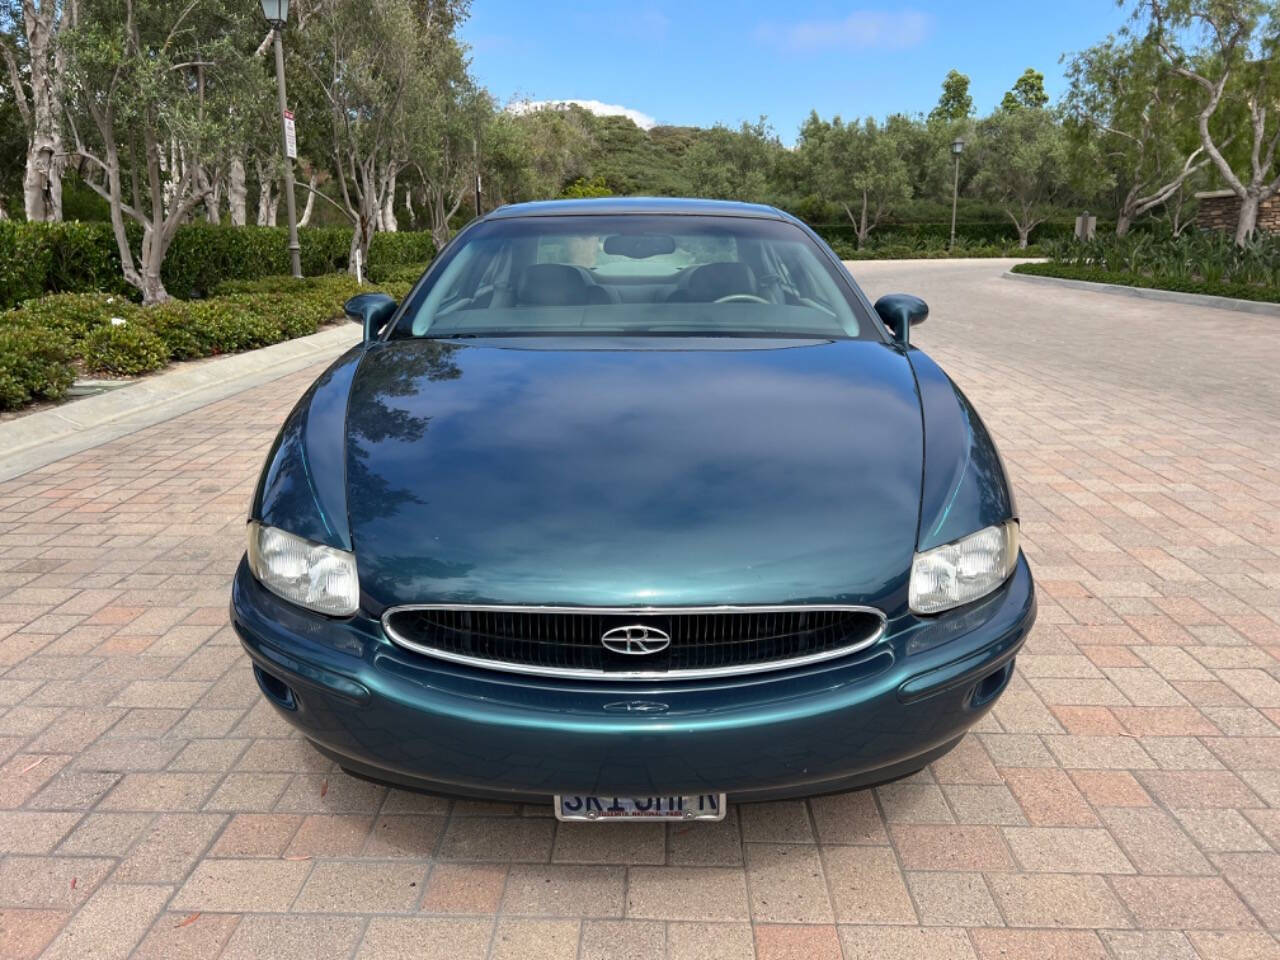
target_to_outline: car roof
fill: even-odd
[[[502,206],[487,214],[484,219],[510,219],[530,217],[599,215],[684,215],[715,216],[780,220],[793,219],[782,211],[767,205],[730,201],[687,198],[656,197],[606,197],[539,201]]]

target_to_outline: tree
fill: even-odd
[[[312,14],[299,44],[304,68],[328,114],[328,164],[334,172],[340,202],[320,193],[352,223],[349,268],[354,274],[368,259],[369,244],[378,228],[388,226],[388,210],[393,215],[398,176],[421,151],[440,148],[429,118],[439,116],[439,86],[449,72],[436,69],[437,61],[455,55],[454,29],[467,10],[467,0],[314,0]]]
[[[245,96],[245,51],[237,44],[250,8],[225,7],[216,0],[189,0],[181,6],[165,0],[80,0],[80,17],[66,33],[68,120],[81,179],[107,202],[125,281],[141,292],[144,305],[168,300],[160,269],[177,230],[210,192],[211,174],[226,160],[224,144],[236,140],[230,105]],[[141,226],[141,241],[135,253],[126,226],[126,218]]]
[[[1100,156],[1101,164],[1079,165],[1096,180],[1105,179],[1118,189],[1116,236],[1125,236],[1134,219],[1164,204],[1211,161],[1194,133],[1194,111],[1187,82],[1167,68],[1155,44],[1146,39],[1132,39],[1122,42],[1111,38],[1072,57],[1067,70],[1070,87],[1064,102],[1078,144]]]
[[[1066,142],[1062,128],[1047,110],[1020,107],[1014,109],[997,111],[978,125],[976,151],[979,172],[975,180],[976,187],[985,198],[1001,207],[1017,228],[1021,248],[1027,248],[1031,231],[1050,215],[1053,203],[1067,186]]]
[[[974,103],[969,91],[971,78],[952,68],[942,82],[942,92],[937,105],[929,114],[929,122],[943,122],[952,123],[965,120],[974,113]]]
[[[904,143],[895,124],[878,125],[873,118],[846,124],[838,116],[828,123],[812,112],[802,128],[798,149],[809,177],[821,195],[839,204],[855,228],[859,250],[863,247],[871,233],[892,208],[910,198],[913,190],[904,156]]]
[[[25,215],[29,221],[56,221],[62,219],[62,178],[66,163],[62,132],[62,114],[66,65],[59,38],[77,18],[78,0],[6,0],[0,11],[0,50],[7,68],[8,84],[27,134],[26,160],[23,186]]]
[[[1028,67],[1015,83],[1013,88],[1004,95],[1000,109],[1004,111],[1009,111],[1021,108],[1042,109],[1048,105],[1049,99],[1044,87],[1044,74]]]
[[[1146,38],[1153,43],[1173,72],[1194,84],[1198,92],[1196,124],[1202,146],[1222,179],[1241,201],[1234,241],[1242,246],[1256,230],[1258,211],[1263,202],[1280,192],[1280,170],[1276,166],[1280,140],[1280,3],[1263,0],[1141,0],[1134,17],[1146,20]],[[1246,134],[1234,156],[1228,156],[1229,142],[1239,133]],[[1225,116],[1233,106],[1243,115],[1242,122]],[[1202,47],[1188,50],[1186,43],[1199,37]]]
[[[761,118],[754,123],[743,122],[737,130],[719,124],[699,132],[681,159],[681,171],[693,195],[714,199],[727,199],[751,202],[769,202],[773,199],[774,173],[783,152],[780,142],[765,118]]]

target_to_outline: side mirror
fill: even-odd
[[[366,343],[372,340],[385,325],[397,307],[397,302],[385,293],[364,293],[350,298],[344,305],[344,312],[350,321],[363,324],[363,339]]]
[[[876,301],[875,308],[882,321],[894,332],[897,342],[905,347],[909,344],[909,327],[925,322],[929,314],[928,305],[920,298],[906,294],[887,294]]]

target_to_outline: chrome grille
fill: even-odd
[[[612,679],[688,678],[781,669],[847,655],[876,643],[886,622],[881,611],[861,606],[806,606],[651,608],[593,608],[466,605],[418,605],[390,608],[382,618],[389,639],[406,649],[456,662],[513,672]],[[607,631],[638,626],[662,632],[670,638],[670,645],[658,652],[632,656],[607,649],[600,640]]]

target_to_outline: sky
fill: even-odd
[[[461,34],[471,48],[474,76],[500,100],[581,100],[626,110],[641,125],[656,123],[708,126],[720,121],[733,126],[764,114],[785,142],[791,143],[810,108],[827,117],[883,116],[896,112],[927,112],[937,101],[943,76],[953,67],[969,75],[978,112],[990,111],[1027,66],[1043,71],[1052,99],[1064,90],[1061,54],[1091,46],[1124,25],[1133,4],[1118,9],[1115,0],[979,0],[865,4],[822,0],[738,0],[642,0],[572,3],[561,0],[473,0],[471,15]]]

